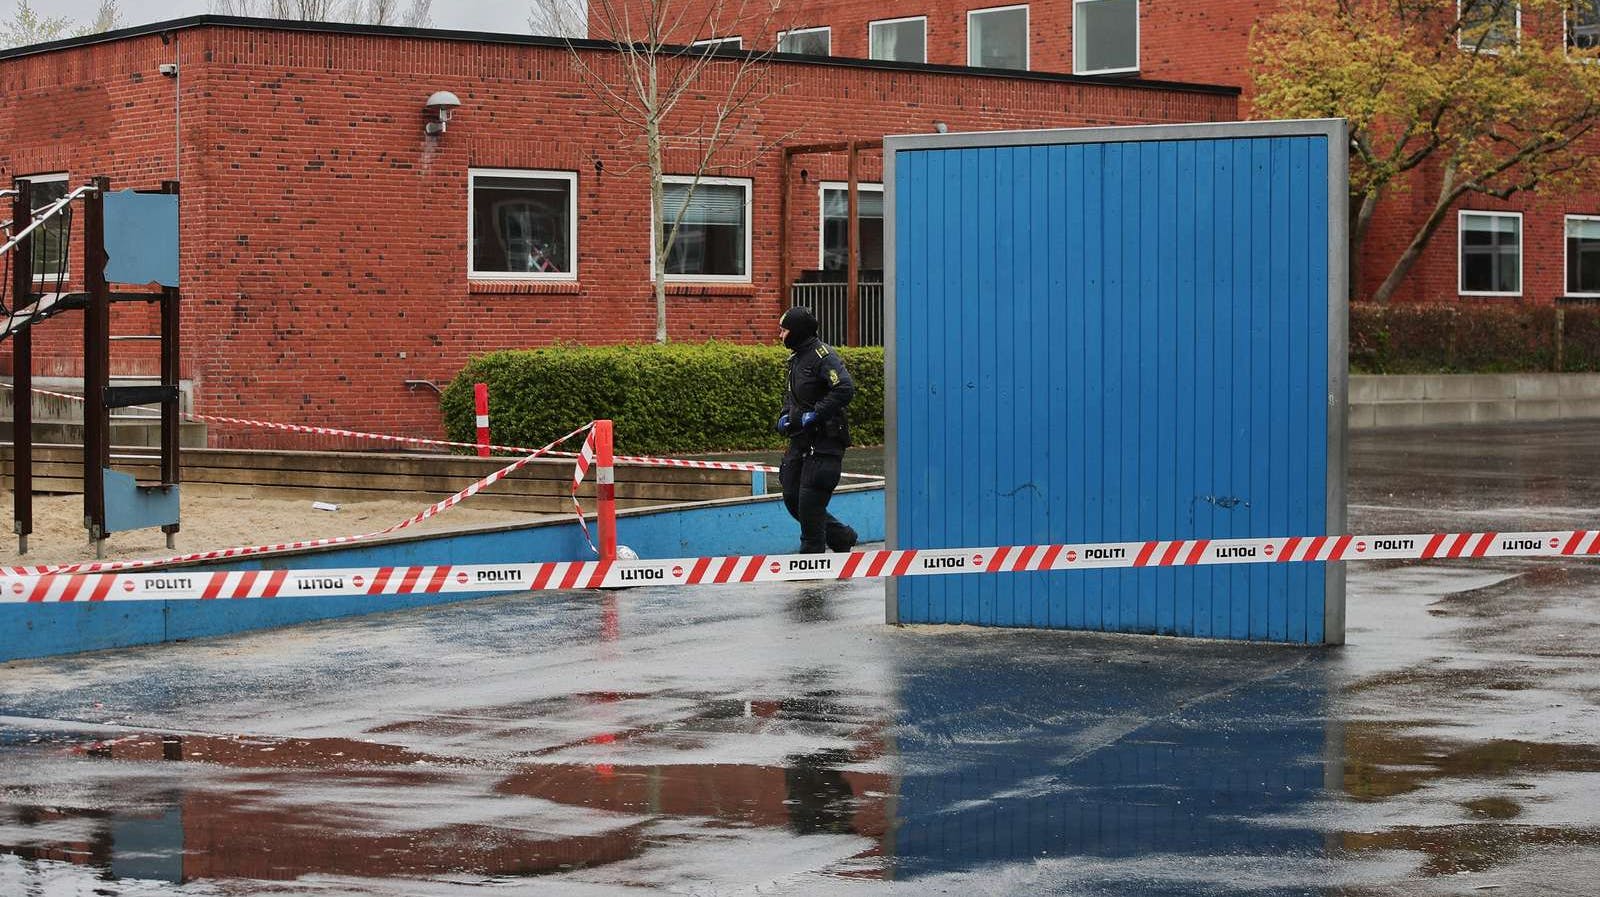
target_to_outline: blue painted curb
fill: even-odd
[[[0,606],[0,662],[206,637],[333,618],[376,613],[506,594],[502,591],[464,594],[233,600],[226,601],[162,600],[97,603],[15,604]],[[278,554],[249,560],[191,564],[187,569],[228,570],[309,569],[393,566],[522,563],[592,558],[579,528],[570,519],[474,531],[422,536],[373,544]],[[618,512],[618,540],[645,558],[786,553],[798,547],[798,529],[777,495]],[[856,528],[863,543],[884,539],[884,491],[876,485],[837,492],[829,510]]]

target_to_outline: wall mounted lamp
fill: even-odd
[[[436,136],[444,133],[455,108],[461,105],[460,101],[456,95],[451,92],[442,90],[432,93],[425,103],[425,110],[435,116],[437,120],[426,122],[424,130],[427,136]]]
[[[934,130],[938,133],[942,134],[948,132],[948,127],[947,123],[941,120],[935,120],[933,123]]]

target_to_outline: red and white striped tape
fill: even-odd
[[[536,591],[655,585],[681,585],[870,578],[874,577],[1095,569],[1376,560],[1517,557],[1600,557],[1600,531],[1572,531],[1455,533],[1123,542],[938,549],[869,550],[840,554],[726,556],[651,560],[597,560],[514,564],[222,572],[181,570],[86,574],[0,572],[0,603],[47,603],[120,600],[215,599]]]
[[[320,426],[288,424],[259,420],[193,413],[186,413],[185,417],[190,420],[246,426],[312,435],[323,435],[394,443],[477,449],[484,446],[473,443],[418,437],[391,435]],[[778,472],[778,467],[748,462],[730,462],[619,455],[614,458],[615,462],[649,466],[760,472]],[[487,449],[504,454],[525,454],[538,450],[524,447],[488,444]],[[35,388],[32,392],[73,401],[84,401],[82,396]],[[882,479],[874,475],[845,473],[843,477],[861,479]],[[575,457],[575,452],[549,451],[555,457]],[[11,384],[0,382],[0,387],[11,388]]]
[[[580,433],[593,429],[590,423],[480,479],[454,494],[430,506],[412,517],[378,531],[361,534],[282,543],[221,549],[162,558],[119,561],[91,562],[46,566],[0,567],[0,575],[49,575],[93,573],[161,567],[184,563],[234,558],[265,553],[352,543],[393,533],[439,514],[490,486]],[[579,507],[579,517],[582,524],[582,513]]]

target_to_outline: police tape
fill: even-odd
[[[224,599],[478,593],[737,583],[856,579],[876,577],[1373,560],[1411,560],[1515,557],[1600,557],[1600,531],[1569,531],[1453,533],[1152,541],[981,547],[977,548],[864,550],[841,554],[754,555],[643,560],[564,561],[520,564],[456,565],[329,569],[240,571],[175,570],[87,574],[63,573],[30,574],[0,573],[0,603],[48,603],[127,600]]]
[[[492,485],[581,433],[592,433],[593,424],[589,423],[476,481],[452,495],[433,504],[414,515],[383,529],[365,533],[290,542],[226,548],[160,558],[97,562],[83,562],[46,566],[22,566],[0,567],[0,575],[74,575],[170,566],[180,564],[241,558],[261,554],[350,544],[388,535],[439,515]],[[578,484],[575,480],[573,487],[573,500],[586,537],[588,533],[576,495]],[[581,482],[582,468],[574,474]]]
[[[516,446],[474,443],[409,436],[400,436],[313,425],[289,424],[261,420],[192,413],[183,414],[188,420],[254,427],[310,435],[320,435],[403,444],[475,449],[484,448],[503,454],[525,454],[542,450]],[[779,467],[752,462],[716,461],[645,456],[616,455],[614,460],[618,463],[648,466],[755,472],[778,472]],[[31,392],[81,403],[84,397],[35,387]],[[847,479],[882,480],[882,476],[847,472],[840,475]],[[548,451],[553,457],[575,457],[577,453],[561,451]],[[10,383],[0,383],[0,388],[12,388]],[[147,406],[134,406],[153,410]]]

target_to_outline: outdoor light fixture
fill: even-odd
[[[934,130],[938,133],[942,134],[948,132],[948,127],[947,123],[941,120],[933,121]]]
[[[441,90],[433,93],[426,101],[425,108],[429,113],[436,115],[437,120],[426,122],[424,130],[427,136],[436,136],[442,134],[447,130],[447,124],[450,119],[455,108],[460,105],[460,101],[456,95],[451,92]]]

